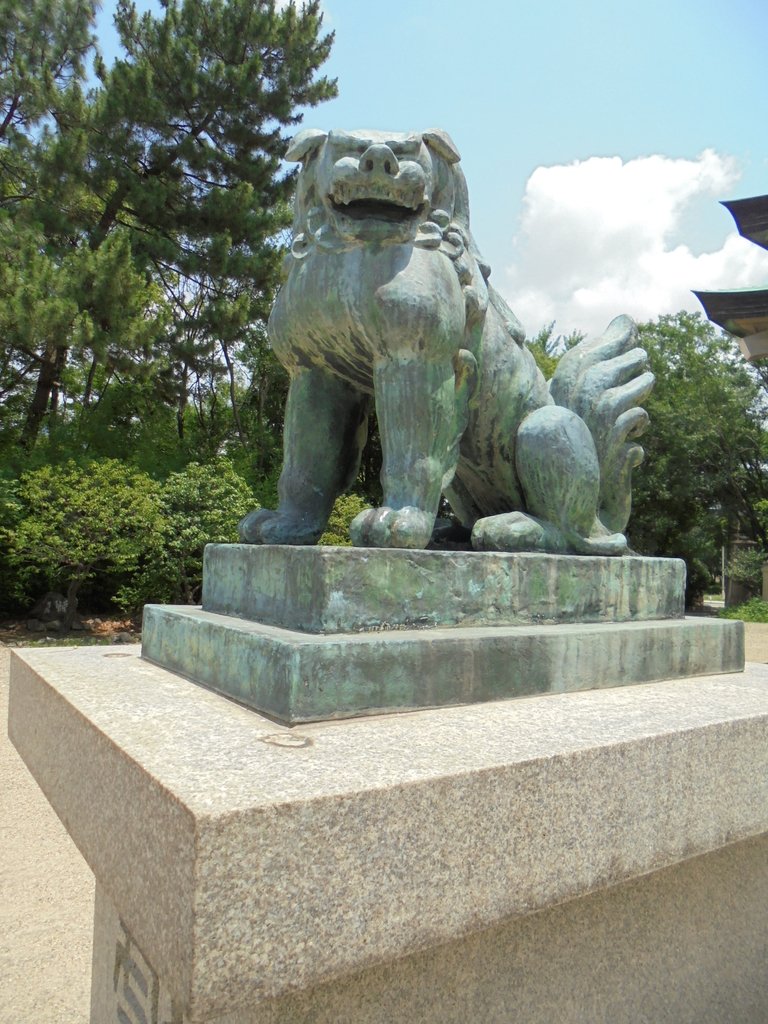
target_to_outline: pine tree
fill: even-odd
[[[316,74],[330,52],[332,36],[322,36],[318,2],[277,10],[272,0],[169,0],[161,16],[137,14],[134,4],[122,0],[115,20],[126,55],[110,70],[101,69],[102,89],[97,97],[92,169],[93,190],[104,199],[90,239],[93,246],[118,225],[131,232],[133,251],[161,284],[173,312],[172,327],[165,335],[166,364],[176,389],[179,432],[184,428],[184,407],[190,381],[216,388],[222,375],[233,429],[242,434],[244,427],[237,408],[236,363],[247,355],[244,349],[257,350],[277,282],[282,253],[277,240],[289,224],[293,177],[280,168],[286,144],[283,132],[299,122],[298,107],[314,105],[335,94],[335,84]]]
[[[134,417],[141,417],[147,379],[154,381],[154,398],[175,409],[179,434],[183,432],[191,382],[207,381],[206,408],[227,407],[228,427],[243,435],[248,422],[238,415],[237,400],[247,383],[238,367],[257,359],[281,261],[280,234],[289,225],[293,176],[281,167],[288,135],[301,118],[300,110],[335,95],[335,84],[317,73],[330,51],[332,35],[323,35],[318,2],[276,9],[274,0],[166,0],[160,14],[138,14],[133,3],[119,0],[115,21],[124,53],[109,69],[97,58],[98,85],[85,91],[85,62],[92,49],[94,3],[83,0],[32,0],[32,5],[0,0],[0,20],[6,30],[5,63],[0,72],[0,306],[4,308],[4,350],[0,358],[0,392],[9,398],[0,426],[9,441],[33,448],[44,425],[49,434],[63,405],[85,420],[110,388],[136,380]],[[212,448],[220,442],[220,426],[209,424]]]

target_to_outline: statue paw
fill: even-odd
[[[257,509],[245,516],[238,525],[238,532],[241,543],[262,544],[315,545],[323,532],[324,524],[318,523],[316,519],[301,515],[265,509]]]
[[[574,553],[583,555],[616,557],[629,554],[630,550],[625,536],[621,533],[602,533],[586,537],[572,536],[569,549]]]
[[[394,509],[386,507],[365,510],[354,519],[350,526],[350,535],[354,546],[372,547],[422,549],[427,547],[431,537],[434,524],[434,517],[411,505],[400,509]]]
[[[517,552],[541,551],[559,553],[568,550],[568,544],[562,532],[553,525],[518,511],[481,518],[476,522],[472,531],[472,545],[475,550]]]
[[[575,530],[563,528],[518,511],[481,518],[475,523],[472,533],[472,545],[475,550],[517,552],[531,552],[536,551],[557,554],[567,553],[597,556],[614,556],[627,554],[629,550],[625,536],[620,533],[608,533],[597,520],[590,536],[583,536]]]

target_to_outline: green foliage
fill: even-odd
[[[71,625],[80,587],[99,570],[125,573],[137,570],[144,560],[150,561],[157,556],[162,527],[157,485],[147,476],[125,466],[116,460],[102,460],[82,468],[71,462],[59,467],[46,466],[23,475],[18,487],[18,498],[23,511],[10,540],[10,563],[18,568],[22,581],[29,572],[39,572],[50,589],[65,587],[69,601],[68,620]]]
[[[337,497],[325,531],[318,543],[327,546],[351,546],[351,541],[349,535],[349,527],[352,521],[360,512],[370,507],[370,503],[365,499],[354,493],[350,493]]]
[[[734,552],[728,563],[726,573],[732,580],[757,597],[762,591],[762,574],[763,566],[768,560],[768,556],[764,550],[755,548],[740,548]]]
[[[573,332],[567,336],[554,335],[555,322],[553,321],[538,332],[534,338],[528,339],[526,343],[545,379],[550,380],[562,355],[581,341],[585,336],[579,332]]]
[[[195,603],[199,598],[202,579],[203,550],[207,543],[225,543],[237,541],[237,524],[255,505],[252,492],[227,459],[218,459],[206,465],[192,463],[183,470],[170,475],[160,490],[159,505],[162,518],[161,533],[161,547],[152,563],[145,566],[144,571],[122,587],[118,595],[118,603],[127,610],[137,610],[145,602],[170,602]]]
[[[31,135],[54,120],[63,119],[78,102],[85,71],[86,58],[93,48],[93,25],[97,4],[94,0],[0,0],[0,173],[2,177],[2,199],[19,200],[30,186],[28,160],[32,146]]]
[[[768,533],[768,498],[754,500],[753,507],[756,518],[763,532],[763,534]]]
[[[123,51],[110,69],[97,59],[98,82],[86,91],[86,63],[91,54],[96,4],[90,0],[0,0],[0,55],[0,305],[0,463],[14,468],[45,461],[121,455],[120,439],[142,454],[134,460],[162,476],[194,458],[249,452],[253,475],[269,474],[276,458],[286,378],[265,347],[265,322],[278,283],[282,252],[278,239],[289,224],[295,172],[286,173],[281,159],[303,109],[334,96],[337,87],[318,72],[329,53],[333,35],[323,34],[318,1],[278,7],[272,0],[168,0],[159,12],[139,13],[131,0],[118,0],[115,22]],[[147,420],[161,423],[162,444],[148,443]]]
[[[239,514],[256,504],[242,479],[271,505],[281,458],[281,432],[287,377],[266,344],[266,320],[278,281],[296,174],[281,162],[288,142],[306,109],[336,95],[336,84],[320,74],[334,38],[323,31],[319,2],[282,5],[270,0],[170,0],[142,14],[130,0],[117,0],[116,24],[121,50],[112,68],[104,65],[93,42],[96,0],[0,0],[0,375],[0,480],[10,481],[0,495],[0,587],[20,603],[54,581],[92,588],[135,608],[144,587],[149,597],[187,600],[197,589],[203,539],[230,539]],[[116,458],[127,465],[126,473],[165,482],[160,520],[147,544],[163,547],[150,581],[147,556],[111,548],[91,565],[72,537],[54,551],[52,510],[63,506],[62,480],[85,494],[93,468]],[[49,505],[37,529],[27,513],[38,500],[34,488],[48,489]],[[117,470],[112,480],[102,479],[104,501],[122,502]],[[232,520],[227,529],[212,520],[218,499]],[[93,508],[93,521],[106,520],[102,508]],[[196,513],[188,504],[196,492],[200,503]],[[86,77],[93,59],[96,77]]]
[[[768,534],[756,511],[757,504],[768,496],[766,473],[765,396],[751,370],[743,363],[732,342],[697,314],[679,313],[640,326],[641,341],[648,351],[657,386],[646,404],[652,423],[642,440],[647,460],[633,476],[633,512],[629,527],[632,547],[645,554],[685,558],[688,571],[687,600],[690,605],[711,588],[713,579],[720,569],[721,548],[737,531],[768,548]]]
[[[146,602],[193,602],[199,597],[205,544],[236,541],[238,520],[255,506],[252,491],[227,460],[220,459],[204,466],[194,462],[159,485],[145,474],[107,458],[81,467],[73,462],[57,467],[45,466],[24,474],[19,483],[0,492],[0,539],[8,539],[7,571],[15,573],[18,598],[35,596],[34,587],[67,590],[73,612],[83,583],[93,581],[125,611],[136,612]]]
[[[733,619],[756,623],[768,623],[768,602],[756,597],[755,597],[740,605],[725,609],[719,612],[719,617],[729,619]]]
[[[18,482],[0,477],[0,613],[8,613],[13,609],[15,601],[19,599],[18,573],[10,558],[11,541],[23,516],[23,507],[18,495]]]

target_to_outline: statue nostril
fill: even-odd
[[[363,169],[368,172],[373,170],[373,160],[369,158],[364,161]]]
[[[390,174],[392,169],[390,160],[386,160],[384,163],[384,167],[385,173]]]

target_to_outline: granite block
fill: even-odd
[[[441,628],[426,631],[393,630],[370,633],[315,635],[278,628],[194,608],[149,605],[145,608],[141,651],[148,660],[226,694],[248,706],[289,723],[366,715],[638,683],[661,679],[741,670],[744,664],[742,622],[699,618],[577,625]]]
[[[203,1024],[339,1024],[346,1021],[355,1024],[511,1024],[650,1024],[764,1024],[768,1017],[768,987],[765,982],[765,953],[768,943],[768,836],[735,844],[545,910],[518,917],[452,942],[301,991],[271,999],[207,1020]],[[149,1021],[156,1005],[158,1021],[193,1024],[169,995],[168,980],[156,975],[100,886],[96,890],[96,921],[99,943],[94,945],[92,1024],[125,1024],[127,1010],[138,1004]]]
[[[290,730],[119,648],[16,651],[11,672],[10,731],[12,740],[121,916],[126,928],[190,1022],[245,1019],[268,1000],[354,974],[647,874],[768,831],[768,666],[749,664],[747,672],[311,725]]]
[[[685,564],[681,560],[643,557],[606,558],[525,553],[511,553],[222,544],[206,546],[201,607],[206,611],[237,616],[288,629],[317,633],[352,632],[386,627],[415,629],[442,626],[493,626],[582,622],[617,622],[684,617]]]

